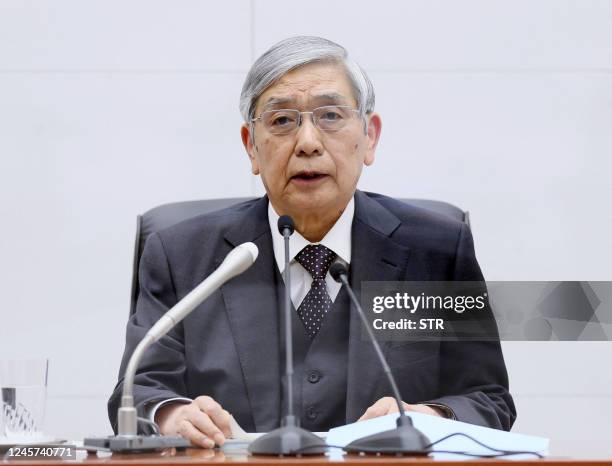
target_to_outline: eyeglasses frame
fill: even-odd
[[[302,124],[303,120],[302,115],[305,114],[310,114],[312,123],[314,127],[326,133],[330,133],[337,132],[343,128],[340,128],[335,130],[325,129],[321,128],[315,121],[314,116],[314,112],[322,108],[332,107],[339,108],[343,108],[359,114],[360,117],[362,117],[361,113],[359,110],[347,105],[327,105],[315,108],[311,111],[300,111],[296,109],[290,109],[286,108],[262,111],[259,116],[250,120],[251,126],[257,121],[261,121],[263,114],[268,112],[283,111],[292,111],[298,113],[298,121],[296,127],[290,131],[286,133],[274,133],[270,132],[270,134],[279,135],[283,136],[286,135],[291,134],[297,130]]]

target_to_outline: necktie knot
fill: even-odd
[[[324,279],[332,263],[336,257],[335,253],[323,245],[320,244],[316,245],[309,245],[302,249],[296,256],[296,261],[306,269],[312,276],[313,280],[320,279]]]

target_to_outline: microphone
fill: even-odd
[[[336,261],[331,266],[329,272],[333,279],[344,286],[361,319],[380,362],[387,377],[399,410],[399,415],[396,428],[361,438],[346,445],[343,449],[350,453],[358,453],[408,455],[428,455],[431,450],[428,446],[431,442],[424,434],[414,427],[411,418],[406,416],[402,400],[394,377],[360,304],[348,281],[348,271],[343,263]]]
[[[285,265],[283,274],[284,274],[285,289],[284,298],[285,326],[284,333],[285,333],[286,351],[285,359],[286,364],[285,373],[287,389],[287,412],[285,420],[291,419],[291,423],[296,424],[294,415],[293,392],[293,348],[291,318],[291,304],[290,256],[290,237],[293,233],[295,229],[293,218],[287,215],[284,215],[278,218],[278,229],[284,240],[284,257]]]
[[[294,414],[293,387],[293,348],[291,319],[292,314],[290,270],[290,259],[289,240],[294,231],[294,222],[290,216],[284,215],[278,219],[278,231],[284,238],[284,253],[285,265],[283,275],[285,285],[284,308],[285,364],[287,411],[279,428],[275,429],[253,441],[248,447],[249,454],[258,455],[296,456],[303,455],[323,455],[326,450],[326,444],[322,439],[299,426],[299,421]]]
[[[284,216],[279,217],[277,225],[278,225],[279,233],[285,238],[290,237],[293,233],[295,228],[293,218],[287,215],[282,215]],[[288,252],[288,249],[286,247],[285,252]],[[287,257],[284,259],[287,260]]]
[[[233,249],[226,257],[219,267],[208,277],[161,317],[147,333],[145,338],[150,337],[157,341],[184,318],[196,307],[200,304],[211,294],[232,278],[246,271],[255,261],[258,255],[258,248],[253,242],[248,242],[240,245]]]
[[[258,248],[254,243],[248,242],[238,246],[231,251],[217,269],[161,317],[148,331],[133,352],[126,369],[124,377],[121,405],[118,411],[118,435],[100,439],[100,438],[84,439],[85,447],[109,448],[113,451],[120,451],[124,452],[153,450],[161,448],[190,446],[190,442],[180,437],[148,436],[137,436],[137,429],[138,419],[133,397],[133,389],[135,374],[142,356],[148,347],[162,337],[171,329],[188,315],[224,283],[247,270],[255,261],[258,255]]]

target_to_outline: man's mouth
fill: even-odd
[[[327,176],[326,174],[320,172],[314,171],[302,171],[291,177],[291,179],[297,181],[301,183],[310,183],[315,182],[321,180]]]

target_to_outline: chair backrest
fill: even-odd
[[[187,201],[171,203],[158,206],[137,217],[137,224],[133,262],[131,296],[130,315],[134,314],[139,291],[138,272],[140,260],[146,239],[150,234],[164,229],[185,220],[207,213],[222,209],[238,203],[247,201],[254,198],[244,197],[242,198],[230,198]],[[420,199],[399,199],[400,201],[435,212],[465,223],[469,226],[469,213],[449,203],[434,200]]]

